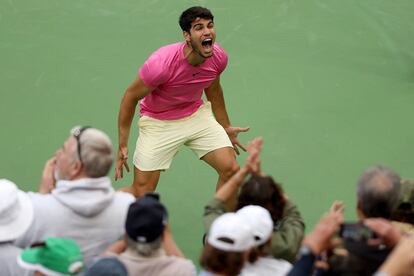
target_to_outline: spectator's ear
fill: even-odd
[[[83,176],[84,174],[84,168],[82,163],[78,160],[74,161],[70,168],[70,170],[69,175],[71,181],[79,176]]]

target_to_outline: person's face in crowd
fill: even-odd
[[[184,32],[185,39],[191,46],[194,52],[203,58],[208,58],[213,56],[213,47],[215,40],[216,36],[215,32],[214,23],[211,19],[198,18],[192,22],[190,32]]]
[[[77,143],[76,139],[71,135],[58,150],[56,153],[56,165],[54,174],[56,180],[71,180],[74,174],[80,165],[80,162],[77,157]]]

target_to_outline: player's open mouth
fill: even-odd
[[[211,51],[212,50],[212,46],[213,42],[211,38],[206,38],[208,39],[204,39],[202,42],[202,45],[203,49],[207,51]]]

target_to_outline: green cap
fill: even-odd
[[[42,243],[35,244],[30,248],[28,248],[22,251],[19,257],[19,264],[24,268],[41,272],[49,276],[71,275],[75,275],[83,270],[83,257],[79,247],[75,241],[69,239],[57,238],[48,238]]]

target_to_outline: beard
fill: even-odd
[[[200,50],[200,46],[201,48],[203,47],[198,45],[192,40],[190,40],[190,45],[193,51],[203,58],[208,58],[212,56],[213,54],[207,56],[202,53],[202,50]]]

